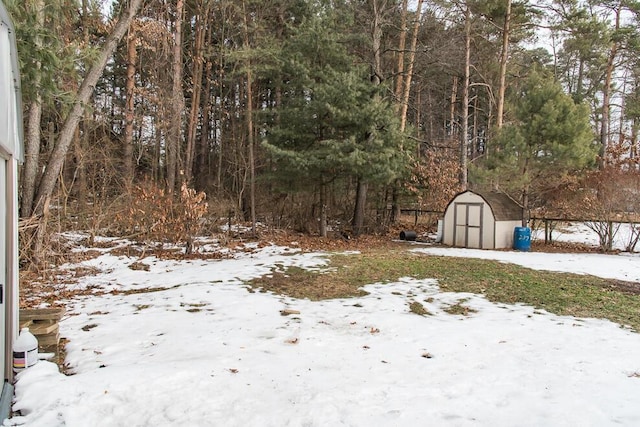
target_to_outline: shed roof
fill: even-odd
[[[498,221],[521,220],[523,213],[523,207],[506,194],[497,192],[488,192],[486,193],[474,192],[480,196],[488,203],[492,210],[495,218]]]
[[[449,205],[459,196],[466,193],[472,193],[481,197],[491,208],[496,221],[505,221],[522,220],[523,210],[522,206],[506,194],[494,191],[490,192],[483,192],[467,190],[456,195],[449,203]]]

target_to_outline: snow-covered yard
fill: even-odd
[[[491,304],[481,295],[440,292],[436,280],[399,279],[396,284],[368,284],[366,297],[313,302],[249,290],[242,282],[267,273],[275,265],[313,267],[325,263],[322,253],[302,253],[278,245],[235,254],[231,259],[178,261],[144,258],[151,271],[133,270],[127,267],[138,259],[106,253],[82,264],[99,268],[101,273],[83,278],[79,285],[121,290],[156,288],[155,292],[110,294],[78,297],[67,303],[67,316],[61,323],[61,335],[68,339],[67,362],[74,375],[64,376],[52,362],[40,362],[18,375],[14,410],[22,412],[4,424],[36,427],[247,426],[640,426],[640,335],[609,321],[553,315],[524,305]],[[414,250],[447,255],[493,258],[541,269],[576,272],[640,282],[640,257],[636,255],[560,254],[472,251],[414,245]],[[409,311],[410,301],[420,301],[434,315],[421,317]],[[474,310],[467,316],[450,314],[444,309],[459,302]],[[300,313],[281,315],[286,308]]]

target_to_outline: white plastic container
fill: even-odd
[[[13,368],[14,372],[18,372],[34,365],[38,360],[38,342],[35,336],[29,332],[29,329],[25,327],[21,329],[19,336],[14,343],[13,350]]]

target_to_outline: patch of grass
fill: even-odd
[[[148,288],[149,287],[142,288],[138,288],[122,290],[115,289],[108,292],[115,295],[121,294],[124,295],[131,295],[145,293],[160,292],[168,290],[178,287],[182,285],[175,285],[170,287],[166,287]]]
[[[443,309],[443,311],[453,315],[460,315],[467,316],[478,311],[462,304],[467,300],[463,299]]]
[[[127,267],[130,269],[135,270],[146,271],[150,271],[150,266],[147,264],[140,262],[134,262]]]
[[[432,315],[420,302],[414,301],[409,304],[409,308],[410,312],[423,316]]]
[[[296,298],[316,300],[351,297],[365,295],[366,292],[359,290],[348,278],[344,278],[336,269],[326,272],[312,271],[297,267],[289,267],[283,272],[274,270],[270,273],[262,277],[248,282],[252,287],[290,296]]]
[[[442,291],[484,294],[489,301],[509,304],[524,303],[556,314],[583,317],[605,318],[640,331],[640,295],[637,291],[640,285],[598,278],[592,276],[531,270],[520,266],[487,260],[431,256],[388,247],[383,249],[362,250],[359,254],[332,254],[326,271],[320,272],[294,268],[274,272],[250,282],[251,286],[297,298],[308,298],[314,300],[359,296],[366,293],[360,288],[366,284],[392,282],[402,277],[412,277],[420,279],[436,278]]]

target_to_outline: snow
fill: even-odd
[[[533,269],[591,275],[611,279],[640,282],[640,254],[622,254],[618,256],[594,253],[580,254],[576,253],[560,254],[552,254],[537,252],[489,251],[474,249],[438,247],[427,247],[413,250],[417,252],[441,256],[452,256],[495,260],[519,265]]]
[[[78,296],[67,303],[67,315],[60,324],[61,335],[67,338],[67,363],[73,375],[64,376],[52,362],[42,361],[18,374],[13,411],[21,411],[4,425],[37,427],[288,426],[635,426],[640,425],[640,335],[609,321],[556,315],[525,305],[492,304],[481,295],[441,292],[436,281],[401,278],[393,284],[369,284],[366,296],[314,302],[251,290],[243,283],[283,266],[324,267],[327,254],[302,252],[276,245],[230,254],[224,259],[179,261],[117,256],[105,252],[81,265],[100,269],[98,274],[82,278],[77,286],[121,291],[151,288],[154,292]],[[640,282],[640,259],[634,255],[520,253],[505,251],[476,251],[415,245],[412,250],[442,255],[492,258],[540,269],[575,272]],[[444,309],[458,302],[474,310],[467,316],[449,314]],[[409,311],[409,302],[420,301],[432,315],[423,317]],[[128,269],[133,262],[145,262],[150,271]],[[301,314],[281,315],[283,309],[297,310]]]
[[[599,246],[598,236],[584,223],[558,223],[552,233],[553,241],[581,243],[595,247]],[[638,234],[638,224],[631,225],[630,223],[613,223],[613,249],[624,251],[634,235],[633,232],[632,227],[636,230],[635,235]],[[532,231],[532,239],[536,239],[544,241],[544,225],[539,223],[540,227]],[[640,251],[640,245],[635,249]]]

